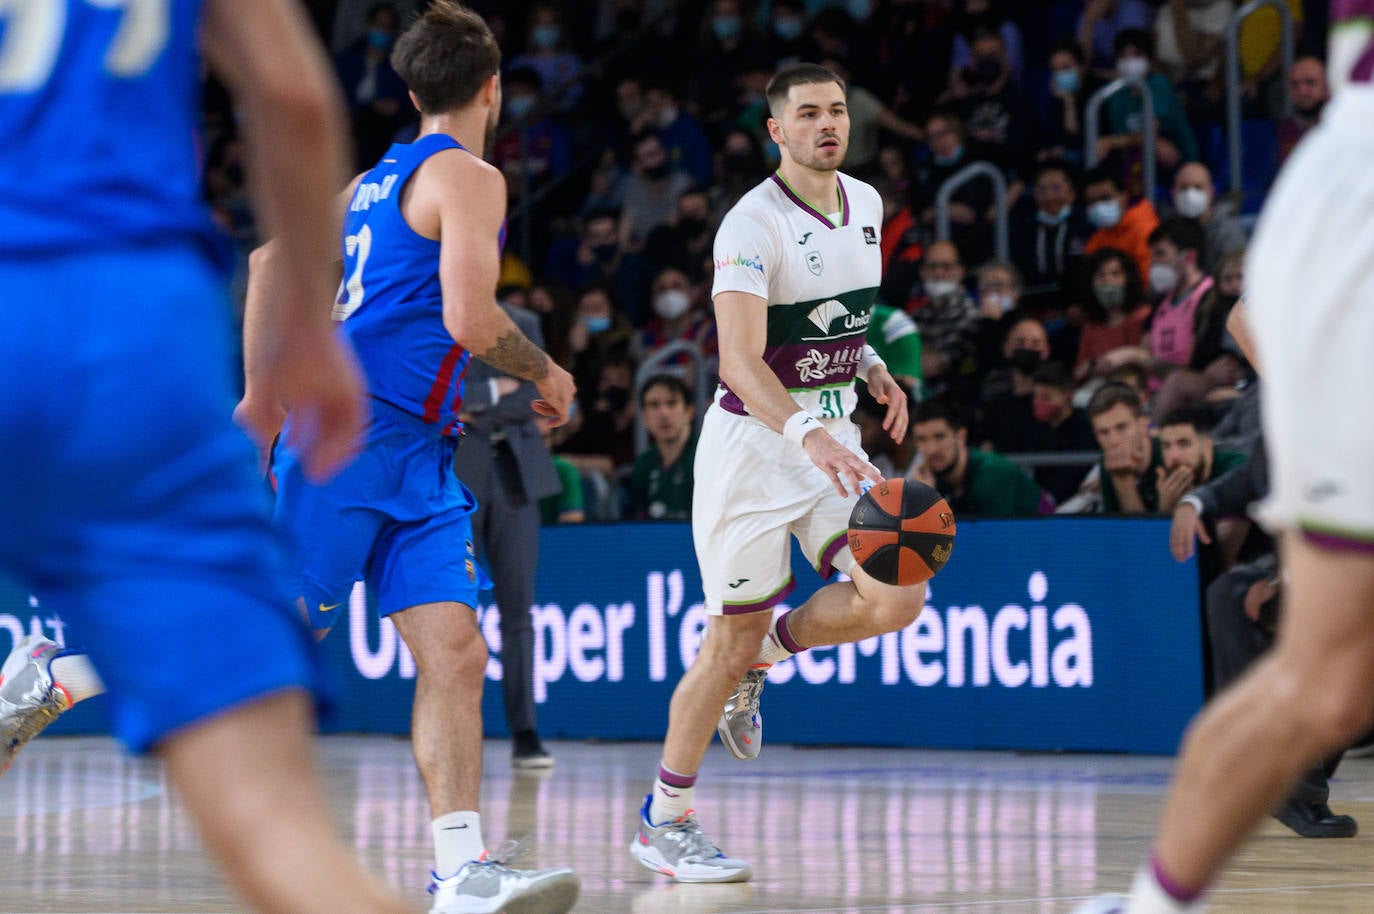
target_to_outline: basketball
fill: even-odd
[[[917,584],[930,579],[945,565],[951,555],[956,529],[953,513],[945,499],[934,489],[914,480],[889,479],[875,485],[862,495],[852,511],[849,522],[848,541],[851,552],[866,573],[881,583],[902,586]]]

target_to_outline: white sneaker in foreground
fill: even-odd
[[[431,914],[564,914],[573,907],[580,893],[580,881],[571,868],[564,867],[540,870],[523,870],[511,868],[507,863],[515,854],[508,852],[485,855],[482,860],[468,862],[453,876],[443,879],[432,873],[434,881],[430,888],[433,899]]]
[[[0,775],[8,769],[18,751],[31,739],[72,706],[72,700],[61,687],[54,684],[50,669],[51,660],[62,651],[59,645],[42,637],[30,635],[18,641],[0,669]]]
[[[657,826],[651,825],[648,818],[651,794],[642,808],[638,830],[630,848],[631,855],[644,867],[684,883],[726,883],[747,881],[752,875],[751,865],[744,861],[726,856],[706,836],[690,811],[679,819]]]

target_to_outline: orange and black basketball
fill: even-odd
[[[881,583],[904,586],[920,583],[933,577],[945,564],[951,555],[956,529],[954,516],[947,502],[935,489],[913,480],[893,479],[876,484],[863,494],[852,511],[849,523],[848,542],[852,554],[866,573]]]

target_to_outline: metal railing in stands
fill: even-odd
[[[1144,197],[1153,203],[1157,182],[1156,126],[1154,103],[1147,82],[1135,76],[1118,78],[1104,86],[1092,95],[1085,106],[1084,119],[1084,154],[1086,166],[1090,169],[1098,165],[1099,115],[1101,107],[1113,95],[1128,88],[1140,95],[1142,102],[1142,152]]]
[[[685,379],[692,390],[695,410],[694,424],[698,429],[715,391],[707,390],[711,380],[711,373],[708,368],[708,360],[699,346],[693,342],[679,340],[670,343],[655,351],[642,361],[636,372],[633,387],[636,406],[644,383],[653,376],[664,373],[674,373],[668,367],[670,362],[679,355],[686,355],[692,362],[691,376]],[[635,454],[641,453],[648,447],[649,439],[640,411],[636,408],[635,429]]]
[[[1017,452],[1005,453],[1001,455],[1024,469],[1033,469],[1042,467],[1089,466],[1096,464],[1101,458],[1101,451],[1047,451],[1045,452]]]
[[[1281,22],[1281,48],[1283,67],[1281,80],[1283,88],[1282,114],[1286,118],[1291,111],[1291,97],[1287,77],[1292,68],[1294,57],[1294,41],[1293,18],[1287,3],[1282,0],[1250,0],[1233,13],[1226,27],[1226,53],[1224,65],[1226,69],[1227,133],[1231,191],[1238,201],[1243,193],[1241,133],[1242,116],[1240,90],[1241,66],[1239,44],[1240,29],[1245,18],[1266,7],[1277,9]]]
[[[953,194],[964,185],[980,178],[987,178],[994,184],[995,206],[994,246],[997,258],[1003,260],[1010,260],[1009,229],[1009,212],[1007,204],[1007,182],[1000,169],[985,160],[971,163],[953,174],[942,183],[936,194],[936,233],[939,240],[948,241],[951,237],[950,205]]]

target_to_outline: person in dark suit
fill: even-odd
[[[538,737],[533,689],[533,631],[531,617],[539,539],[539,500],[562,490],[560,481],[530,405],[538,395],[533,384],[510,377],[474,358],[467,372],[463,416],[465,433],[455,455],[454,470],[460,480],[475,494],[478,506],[472,522],[477,554],[490,573],[499,610],[505,711],[512,738],[512,762],[515,767],[528,769],[552,767],[553,760]],[[502,303],[504,309],[524,334],[541,346],[545,345],[535,313]]]

